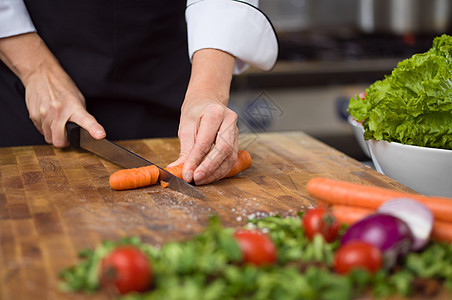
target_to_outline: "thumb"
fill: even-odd
[[[69,121],[76,123],[89,132],[91,136],[95,138],[96,139],[101,139],[106,137],[106,133],[104,128],[100,125],[94,117],[86,111],[83,112],[75,113],[69,118]]]

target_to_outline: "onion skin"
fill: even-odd
[[[399,258],[405,255],[411,250],[414,240],[414,238],[410,228],[404,221],[392,215],[380,213],[375,213],[357,222],[350,227],[341,239],[341,245],[344,245],[351,241],[362,241],[370,243],[379,248],[383,255],[383,266],[386,270],[392,268],[396,263]]]
[[[386,202],[378,208],[378,212],[392,215],[406,222],[406,223],[410,228],[413,234],[414,240],[411,250],[413,251],[417,251],[425,247],[428,242],[433,229],[434,217],[432,212],[423,204],[415,200],[407,198],[396,198]]]

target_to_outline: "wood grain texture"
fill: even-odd
[[[7,148],[0,148],[0,299],[104,299],[102,294],[90,295],[65,294],[58,291],[58,273],[64,268],[76,263],[78,252],[83,249],[96,247],[102,240],[116,240],[125,236],[138,236],[144,241],[155,245],[177,240],[187,239],[203,229],[209,216],[217,213],[226,226],[242,226],[247,218],[272,214],[293,215],[314,203],[305,190],[307,181],[314,176],[322,176],[359,183],[409,191],[406,187],[310,137],[300,132],[245,135],[241,137],[253,159],[252,167],[235,177],[198,188],[207,196],[207,200],[197,200],[157,185],[129,191],[116,191],[109,189],[108,176],[121,168],[88,152],[71,149],[57,149],[50,146],[34,146]],[[147,140],[120,141],[121,145],[164,167],[177,158],[179,146],[178,139],[151,139]]]

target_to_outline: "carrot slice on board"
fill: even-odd
[[[153,165],[137,168],[125,169],[117,171],[110,176],[109,182],[112,189],[119,190],[133,189],[146,186],[155,184],[157,181],[160,173],[158,168]]]

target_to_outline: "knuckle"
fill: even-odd
[[[184,138],[189,136],[189,132],[190,132],[188,128],[185,126],[180,126],[178,130],[178,137],[183,139]]]
[[[215,181],[219,180],[223,178],[227,175],[228,171],[227,165],[226,167],[224,163],[217,171],[213,173],[211,177],[213,181]]]
[[[210,108],[209,112],[210,116],[215,119],[221,119],[224,115],[224,108],[222,106],[216,105],[214,105]]]
[[[227,155],[233,152],[233,145],[230,143],[220,143],[222,144],[217,144],[215,148],[217,148],[216,150],[220,153],[226,156]]]
[[[29,112],[29,117],[33,122],[34,124],[35,122],[35,126],[37,123],[41,123],[39,121],[39,115],[34,112]]]
[[[229,162],[230,160],[231,165],[235,164],[235,162],[236,162],[238,158],[238,154],[237,151],[232,151],[229,157],[228,158]]]
[[[209,153],[211,146],[212,145],[210,141],[206,139],[200,139],[202,140],[197,141],[198,146],[201,153],[201,154],[206,155]]]
[[[232,122],[237,123],[238,119],[238,114],[235,112],[231,110],[228,111],[228,116],[231,118]]]
[[[36,113],[36,114],[39,118],[43,118],[48,115],[49,110],[47,106],[45,105],[39,105],[38,110]]]
[[[53,100],[52,102],[52,106],[53,110],[58,111],[60,111],[61,110],[63,106],[62,102],[57,100]]]

